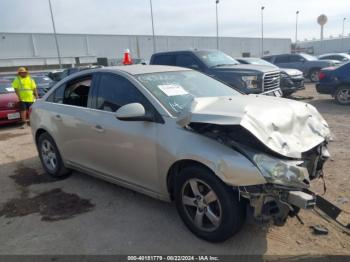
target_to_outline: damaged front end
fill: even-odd
[[[266,222],[272,220],[277,225],[283,225],[289,216],[296,216],[300,209],[312,209],[315,205],[315,196],[303,191],[309,187],[310,181],[323,176],[323,166],[329,157],[326,141],[308,151],[301,154],[301,158],[292,158],[280,155],[267,147],[245,129],[239,126],[223,126],[214,124],[200,123],[191,123],[185,128],[215,140],[227,146],[240,153],[250,160],[256,167],[265,179],[267,183],[262,185],[248,186],[239,186],[235,188],[239,191],[240,196],[247,200],[252,208],[254,217],[259,222]]]

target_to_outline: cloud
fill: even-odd
[[[329,1],[325,0],[240,0],[221,0],[219,4],[219,31],[222,36],[260,37],[261,19],[260,7],[265,5],[264,16],[264,29],[266,37],[281,37],[294,39],[295,29],[295,11],[300,10],[299,21],[299,39],[319,37],[319,27],[316,22],[316,17],[322,13],[328,14],[329,21],[325,28],[325,35],[337,36],[341,33],[342,19],[348,15],[344,12],[350,8],[350,1],[346,0]],[[148,0],[65,0],[51,0],[54,11],[57,31],[62,33],[133,34],[151,34],[150,8]],[[155,30],[157,35],[179,35],[212,36],[216,35],[215,14],[215,0],[153,0]],[[27,0],[1,0],[0,7],[0,32],[52,32],[52,27],[49,12],[48,0],[31,0],[29,4]],[[348,25],[346,23],[346,32],[350,32],[350,16]]]

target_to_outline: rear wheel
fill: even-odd
[[[67,177],[70,173],[71,171],[64,166],[61,156],[54,141],[51,136],[47,133],[42,133],[38,139],[38,145],[37,143],[38,148],[39,156],[42,163],[43,167],[47,173],[53,177],[58,178],[63,178]]]
[[[337,102],[338,103],[342,105],[349,105],[350,103],[350,87],[348,86],[341,86],[336,90],[335,95],[335,99]]]
[[[312,69],[311,71],[310,69],[309,77],[312,82],[317,82],[319,81],[319,77],[320,69]]]
[[[245,219],[245,204],[239,201],[233,190],[225,184],[209,170],[203,167],[197,166],[184,168],[177,176],[175,180],[175,200],[178,212],[187,227],[197,236],[211,242],[221,242],[226,240],[239,231],[243,226]]]

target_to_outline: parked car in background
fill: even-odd
[[[350,55],[346,53],[328,53],[330,54],[325,54],[318,56],[318,59],[323,60],[336,60],[340,62],[341,63],[345,63],[349,61],[350,61]]]
[[[263,65],[274,67],[280,70],[281,74],[281,80],[280,87],[283,93],[283,96],[286,97],[290,96],[290,95],[299,90],[305,89],[304,84],[304,79],[303,74],[300,70],[287,68],[279,68],[273,64],[267,61],[260,58],[234,58],[242,64]]]
[[[34,74],[30,74],[30,75],[34,80],[37,86],[37,90],[38,92],[39,98],[43,97],[47,92],[56,82],[49,78],[47,73],[32,73]],[[12,83],[16,76],[15,75],[12,75],[3,77],[5,79],[6,79]]]
[[[31,75],[35,82],[36,82],[39,98],[43,97],[50,89],[55,83],[56,82],[49,78],[47,74],[33,74]]]
[[[71,169],[76,169],[159,199],[175,202],[178,212],[185,224],[195,235],[208,241],[217,242],[226,240],[241,229],[245,220],[248,207],[253,210],[254,218],[260,222],[273,221],[280,226],[284,224],[289,216],[297,215],[299,209],[309,209],[315,207],[315,195],[307,191],[311,181],[322,176],[323,165],[329,156],[327,149],[330,133],[327,123],[312,105],[300,102],[268,96],[244,95],[225,84],[197,71],[179,67],[131,65],[83,71],[66,78],[47,93],[44,98],[33,104],[31,115],[32,132],[44,170],[55,178],[67,176]]]
[[[322,68],[338,65],[340,61],[334,60],[318,60],[317,57],[307,54],[300,53],[302,54],[286,54],[267,56],[263,57],[263,59],[276,65],[281,68],[290,68],[297,69],[303,72],[304,76],[308,77],[312,82],[317,82],[319,73]]]
[[[12,83],[10,80],[6,79],[0,78],[0,125],[4,124],[13,123],[20,121],[20,112],[19,101],[14,89],[13,89],[11,85]]]
[[[99,68],[102,66],[90,65],[92,66],[87,66],[73,67],[71,68],[54,70],[54,71],[48,73],[48,76],[51,80],[55,82],[59,82],[60,81],[66,77],[78,72],[85,70],[97,68]]]
[[[278,69],[260,65],[242,65],[236,60],[224,53],[216,50],[186,50],[184,51],[176,51],[157,53],[152,55],[150,62],[151,65],[161,65],[178,66],[193,69],[204,73],[219,80],[240,91],[247,94],[264,94],[276,96],[281,96],[282,92],[280,88],[280,73]]]
[[[322,69],[319,76],[319,83],[316,84],[316,88],[319,93],[332,95],[339,104],[344,105],[350,105],[350,62],[337,67],[331,67]]]

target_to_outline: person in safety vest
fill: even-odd
[[[21,128],[24,128],[26,122],[27,112],[28,111],[30,107],[38,97],[38,95],[35,82],[30,76],[28,70],[24,67],[20,67],[18,70],[18,74],[17,76],[12,83],[12,86],[15,90],[20,102],[20,111],[21,119],[23,124]]]

